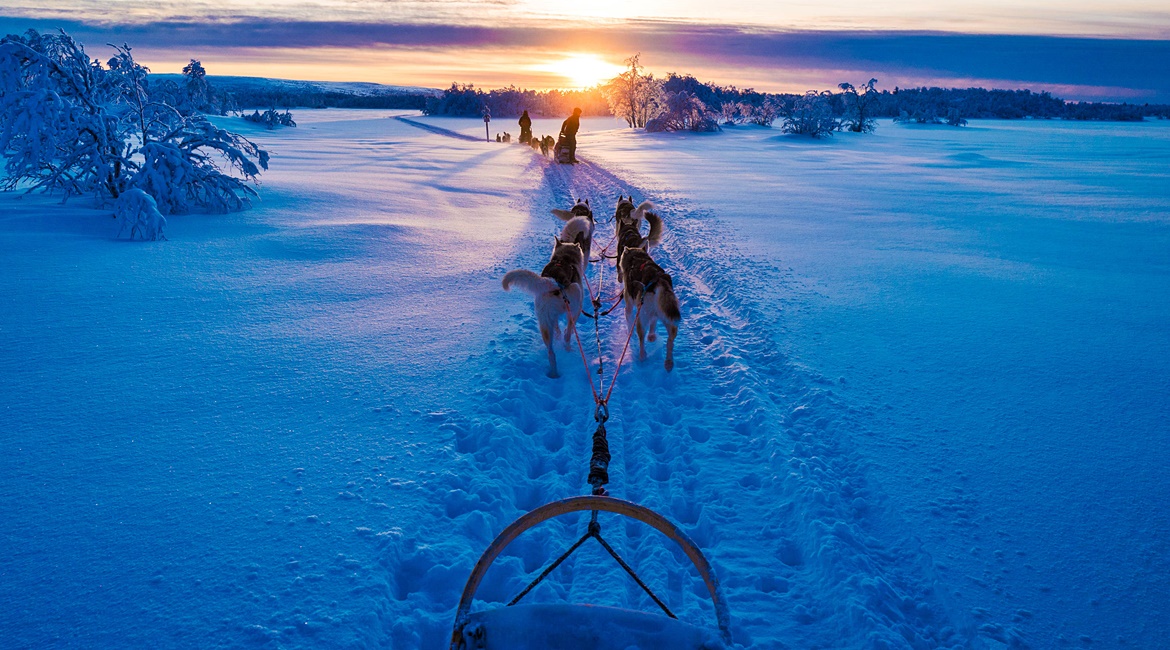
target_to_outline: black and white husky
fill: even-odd
[[[653,204],[646,200],[635,208],[632,197],[626,198],[619,196],[615,214],[615,223],[617,243],[616,258],[619,262],[617,269],[619,281],[623,281],[623,272],[620,261],[624,252],[631,248],[642,248],[648,252],[650,245],[656,245],[660,243],[664,227],[663,221],[656,213],[652,212]],[[650,224],[649,231],[646,236],[642,236],[641,225],[644,220]]]
[[[586,258],[579,239],[567,243],[556,237],[551,259],[539,275],[527,269],[519,269],[508,272],[503,278],[502,285],[506,291],[515,286],[534,297],[536,316],[542,339],[547,348],[549,363],[549,377],[558,377],[556,358],[553,348],[553,339],[560,334],[560,320],[562,315],[567,316],[567,324],[564,334],[564,346],[568,349],[573,331],[582,309],[584,290],[582,286]]]
[[[639,360],[646,359],[645,340],[653,342],[656,338],[657,323],[661,319],[668,333],[664,365],[667,372],[671,371],[674,365],[673,350],[681,315],[671,276],[655,263],[646,250],[649,242],[647,238],[640,246],[625,249],[618,261],[619,276],[623,276],[624,308],[628,327],[635,326],[639,340]]]
[[[590,260],[592,238],[595,230],[595,221],[588,199],[579,199],[570,210],[553,209],[552,214],[567,223],[562,230],[560,238],[563,241],[580,241],[585,257],[585,265],[586,269]]]

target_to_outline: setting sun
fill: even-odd
[[[595,55],[587,54],[576,54],[566,58],[535,66],[536,70],[555,74],[564,78],[570,87],[579,88],[591,87],[607,81],[623,71],[625,67],[603,60]]]

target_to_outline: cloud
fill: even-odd
[[[128,42],[144,55],[229,49],[242,57],[259,56],[264,49],[300,50],[290,54],[310,64],[316,51],[353,51],[354,65],[360,67],[362,52],[405,53],[420,58],[466,52],[462,60],[469,76],[459,79],[485,83],[475,78],[478,54],[498,72],[507,56],[517,57],[517,70],[525,56],[547,56],[571,52],[594,52],[616,60],[639,51],[649,68],[656,71],[693,72],[716,82],[752,85],[765,90],[798,90],[824,76],[814,87],[832,87],[846,75],[854,84],[875,75],[884,86],[976,81],[983,85],[1061,89],[1067,97],[1170,102],[1170,41],[1080,38],[1043,36],[904,32],[779,31],[731,26],[711,26],[664,21],[637,21],[580,27],[490,27],[441,24],[298,21],[248,18],[202,22],[165,21],[140,24],[104,25],[0,18],[0,28],[7,33],[59,25],[86,43]],[[446,85],[452,78],[435,78],[429,85]],[[397,79],[371,79],[395,84]]]

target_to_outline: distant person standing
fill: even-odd
[[[522,115],[519,119],[520,132],[519,141],[520,143],[525,144],[529,143],[532,137],[531,124],[532,122],[527,110],[524,110]]]
[[[576,141],[576,135],[580,126],[580,116],[582,112],[580,108],[574,108],[571,116],[564,121],[561,128],[560,135],[564,140],[564,144],[568,149],[570,163],[578,163],[575,157]]]

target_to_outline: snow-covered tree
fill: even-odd
[[[602,90],[614,115],[625,119],[631,128],[642,128],[646,126],[647,121],[661,113],[665,98],[661,81],[654,79],[653,74],[642,74],[643,68],[640,63],[640,54],[636,54],[625,61],[629,68],[609,82]]]
[[[282,113],[278,112],[275,108],[271,108],[262,113],[257,110],[250,114],[244,114],[243,118],[248,121],[263,124],[270,130],[280,127],[296,127],[296,124],[290,111],[286,110]]]
[[[782,129],[784,133],[806,135],[816,138],[831,136],[834,132],[840,128],[840,124],[833,116],[829,101],[832,94],[828,91],[808,91],[802,96],[796,99],[784,115],[784,121]]]
[[[702,101],[693,95],[684,91],[666,94],[662,112],[645,123],[644,128],[649,132],[678,131],[694,131],[707,132],[719,130],[718,122]]]
[[[940,108],[933,106],[923,106],[915,109],[912,113],[902,110],[898,116],[893,119],[895,123],[906,123],[935,125],[946,124],[952,126],[963,126],[967,124],[967,120],[962,117],[958,109],[953,107],[947,108],[945,116],[940,113]]]
[[[124,124],[112,107],[118,91],[109,87],[107,72],[99,63],[90,60],[81,46],[63,34],[40,34],[30,30],[24,37],[10,36],[0,40],[0,154],[5,157],[5,175],[0,188],[59,191],[68,196],[94,192],[116,198],[126,183],[129,138]]]
[[[169,104],[150,93],[148,69],[134,61],[130,46],[117,47],[106,65],[89,58],[82,47],[64,32],[43,35],[31,30],[25,35],[0,38],[0,152],[6,159],[2,189],[45,190],[71,196],[93,193],[101,202],[115,201],[129,188],[141,188],[153,197],[162,213],[235,210],[248,206],[260,169],[267,169],[268,154],[246,138],[214,126],[202,114]]]
[[[760,126],[771,127],[780,112],[780,107],[776,101],[772,99],[767,99],[758,105],[752,106],[741,104],[742,109],[745,113],[749,122]]]
[[[874,131],[876,127],[874,116],[875,102],[880,95],[876,88],[877,78],[872,78],[858,90],[850,83],[840,83],[839,87],[845,100],[846,114],[843,126],[850,131],[858,133],[869,133]]]
[[[182,69],[184,80],[183,89],[188,99],[198,111],[208,112],[211,95],[209,84],[206,78],[206,71],[199,60],[191,59],[189,64]]]
[[[747,117],[742,109],[744,105],[739,102],[724,102],[720,105],[719,114],[719,118],[723,124],[730,124],[734,125],[743,124]]]

